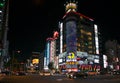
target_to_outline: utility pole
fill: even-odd
[[[15,53],[13,49],[12,54],[12,63],[11,64],[12,68],[11,66],[12,70],[11,68],[12,72],[14,69],[14,57]]]

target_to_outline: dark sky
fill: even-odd
[[[10,51],[13,50],[21,50],[26,57],[31,56],[29,55],[33,52],[31,51],[38,51],[42,52],[44,50],[46,38],[52,36],[54,30],[57,30],[58,26],[58,22],[63,19],[62,18],[65,13],[65,9],[64,6],[66,0],[10,0],[9,22],[9,28],[8,39],[10,43]],[[120,8],[118,2],[118,0],[78,0],[78,12],[79,12],[89,17],[94,19],[95,22],[100,30],[104,41],[108,40],[109,38],[110,40],[114,39],[118,40],[120,43],[119,27],[120,29],[119,22],[120,16],[119,12]]]

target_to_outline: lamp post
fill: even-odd
[[[11,71],[14,71],[14,64],[16,63],[15,60],[15,53],[19,53],[18,54],[22,51],[18,50],[18,51],[13,50],[12,53],[12,58],[11,67]]]
[[[11,71],[15,70],[13,68],[14,64],[13,66],[14,60],[14,51],[12,51],[12,61],[10,67],[11,67]]]

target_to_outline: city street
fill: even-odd
[[[97,76],[91,76],[86,79],[70,79],[65,76],[62,75],[48,76],[32,75],[28,75],[26,76],[6,76],[1,79],[0,83],[57,83],[55,82],[64,83],[120,83],[120,76],[107,76],[103,75]]]

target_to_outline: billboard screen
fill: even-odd
[[[66,43],[67,47],[66,45],[67,50],[66,48],[67,52],[67,54],[68,56],[70,52],[71,54],[71,52],[75,54],[76,57],[77,46],[76,48],[76,44],[77,43],[76,36],[76,31],[77,33],[76,28],[77,30],[76,26],[76,22],[74,21],[68,21],[66,24]],[[68,59],[68,58],[67,57],[67,59]]]
[[[32,64],[38,64],[39,63],[39,59],[33,59],[32,62]]]
[[[77,48],[76,43],[77,43],[76,36],[77,38],[76,34],[77,30],[76,26],[77,28],[76,23],[75,21],[68,21],[66,24],[66,49],[67,53],[66,58],[66,67],[69,68],[77,68],[76,57]]]

